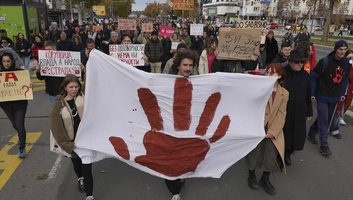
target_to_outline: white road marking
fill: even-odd
[[[57,172],[61,165],[60,164],[61,161],[64,156],[65,155],[59,154],[54,164],[54,165],[51,170],[46,181],[47,181],[56,177]]]

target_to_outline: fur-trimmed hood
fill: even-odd
[[[2,61],[2,57],[4,53],[9,53],[13,56],[16,69],[24,69],[24,64],[22,60],[19,56],[13,49],[8,47],[5,47],[0,49],[0,57]]]

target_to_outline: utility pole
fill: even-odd
[[[73,10],[72,5],[72,1],[70,0],[70,6],[71,18],[71,22],[73,22],[74,21],[73,16]]]

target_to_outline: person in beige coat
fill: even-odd
[[[285,75],[283,67],[278,63],[273,63],[268,65],[265,72],[266,76],[278,77],[278,79],[274,85],[273,91],[266,106],[264,124],[266,134],[264,139],[258,144],[256,148],[249,153],[245,158],[246,165],[249,170],[248,184],[251,189],[258,189],[258,185],[255,174],[255,168],[264,172],[258,184],[268,193],[272,195],[275,194],[275,189],[269,180],[269,176],[271,171],[286,173],[284,158],[284,140],[283,127],[285,122],[287,102],[289,97],[288,91],[283,87],[284,81],[284,75]]]
[[[53,135],[55,139],[63,150],[69,154],[71,154],[71,160],[73,164],[74,170],[78,178],[78,188],[80,192],[86,192],[86,200],[92,200],[93,198],[92,194],[93,190],[92,164],[83,164],[81,158],[73,151],[76,147],[74,142],[76,135],[81,119],[83,115],[84,99],[84,95],[81,91],[81,86],[80,82],[76,76],[72,74],[68,74],[64,79],[60,87],[61,93],[56,96],[54,103],[50,111],[49,117],[50,121],[50,125]]]
[[[199,62],[198,70],[200,75],[202,74],[206,74],[211,73],[211,68],[213,60],[215,59],[218,54],[219,50],[218,52],[216,41],[215,40],[211,38],[206,41],[206,45],[204,50],[202,52],[200,57]]]

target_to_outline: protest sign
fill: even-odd
[[[86,89],[84,112],[75,140],[75,152],[81,157],[83,165],[108,158],[116,158],[138,169],[158,177],[173,180],[180,178],[203,177],[210,177],[219,178],[228,168],[248,154],[265,137],[264,126],[265,109],[273,89],[273,85],[277,79],[276,77],[258,76],[236,73],[215,73],[192,76],[188,78],[174,75],[149,73],[136,69],[109,56],[97,50],[92,50],[87,66]]]
[[[179,43],[180,42],[172,42],[171,50],[172,48],[172,50],[176,50]]]
[[[194,8],[194,0],[174,0],[173,3],[173,10],[193,10]]]
[[[237,20],[234,25],[235,28],[244,29],[266,29],[267,27],[267,21],[248,20]]]
[[[103,31],[103,26],[95,26],[94,24],[93,29],[93,31]]]
[[[172,37],[172,36],[174,32],[174,28],[172,27],[160,26],[160,29],[159,36],[163,36]]]
[[[260,37],[262,29],[246,29],[224,28],[220,28],[219,35],[219,43],[218,45],[219,49],[219,53],[216,59],[237,60],[256,60],[258,56],[254,55],[255,51],[259,49],[260,43],[261,38]]]
[[[153,24],[151,23],[142,23],[142,32],[152,32],[153,30]]]
[[[31,100],[33,99],[33,95],[32,88],[30,88],[30,83],[29,72],[26,70],[17,70],[19,71],[14,71],[0,72],[0,102],[19,100]]]
[[[39,58],[39,63],[41,68],[40,72],[42,76],[47,76],[64,77],[68,74],[73,74],[79,77],[81,76],[81,69],[80,65],[81,61],[80,52],[60,51],[55,51],[39,50],[38,56]]]
[[[119,19],[118,22],[118,30],[136,30],[136,20],[132,19]]]
[[[109,45],[109,50],[111,55],[112,53],[112,57],[114,57],[118,59],[123,62],[133,66],[144,66],[144,60],[142,59],[145,46],[144,44],[130,44],[128,45]]]
[[[190,35],[201,35],[199,36],[203,35],[203,24],[191,24],[190,27]]]
[[[261,44],[264,44],[266,39],[266,31],[265,33],[267,26],[267,21],[248,20],[247,20],[237,20],[234,25],[235,28],[242,29],[261,29]]]
[[[93,6],[92,8],[94,13],[99,16],[105,16],[106,14],[105,10],[105,6]]]

